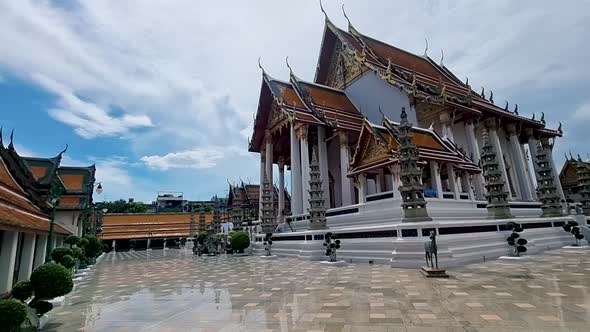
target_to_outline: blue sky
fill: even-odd
[[[258,156],[246,151],[247,138],[251,133],[252,117],[257,105],[261,77],[257,64],[258,56],[271,76],[286,79],[288,72],[283,61],[287,55],[298,77],[312,81],[323,30],[323,17],[316,1],[124,1],[20,1],[0,0],[0,123],[6,129],[15,129],[16,147],[25,155],[54,156],[68,143],[69,147],[64,163],[76,165],[97,164],[97,178],[106,188],[99,200],[133,197],[138,200],[151,201],[159,190],[183,191],[190,199],[207,199],[216,194],[224,196],[228,181],[236,182],[240,179],[258,181]],[[557,141],[555,156],[558,166],[563,162],[563,152],[588,153],[586,133],[590,118],[590,50],[584,37],[590,35],[589,1],[575,1],[566,6],[554,1],[387,1],[347,1],[345,5],[355,27],[365,34],[418,54],[424,52],[424,37],[430,41],[429,55],[437,60],[444,48],[446,65],[460,77],[468,76],[474,89],[493,90],[497,104],[518,103],[521,115],[545,112],[548,124],[556,129],[558,120],[564,123],[565,137]],[[340,7],[343,1],[324,0],[324,5],[333,22],[342,27],[346,26]]]

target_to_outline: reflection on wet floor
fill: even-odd
[[[520,263],[496,261],[449,270],[451,279],[426,279],[416,270],[391,268],[387,266],[356,264],[343,267],[325,266],[315,262],[289,258],[265,261],[257,257],[193,257],[189,251],[172,249],[163,251],[109,253],[92,274],[80,283],[62,306],[53,310],[45,330],[52,331],[325,331],[477,331],[481,330],[496,331],[587,331],[590,323],[590,251],[559,250],[533,256],[533,260]]]

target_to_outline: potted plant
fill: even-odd
[[[567,223],[563,225],[564,232],[565,231],[570,233],[574,236],[575,242],[574,246],[580,246],[580,240],[584,239],[584,235],[583,234],[582,235],[580,230],[579,225],[576,221],[567,221]]]
[[[521,237],[519,233],[523,232],[524,228],[520,224],[513,222],[509,222],[507,228],[513,231],[507,239],[508,244],[513,247],[513,255],[519,258],[521,253],[525,253],[527,250],[526,245],[528,242],[527,240]]]

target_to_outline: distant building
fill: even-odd
[[[242,183],[239,185],[230,185],[227,201],[227,215],[229,219],[233,224],[235,228],[240,228],[243,226],[250,225],[259,218],[260,186],[257,184],[246,184]],[[284,196],[285,202],[281,205],[278,199],[279,195],[279,189],[275,187],[274,201],[275,215],[279,219],[281,215],[286,216],[291,214],[291,202],[290,195],[284,190]],[[279,211],[281,206],[283,211]]]

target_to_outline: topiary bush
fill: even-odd
[[[88,244],[84,247],[86,257],[90,257],[94,258],[98,256],[102,251],[102,241],[98,238],[94,236],[86,236],[85,239],[88,240]]]
[[[68,255],[69,256],[73,256],[73,253],[71,249],[62,247],[58,247],[60,248],[55,248],[51,253],[52,260],[57,263],[61,263],[62,260],[64,256]]]
[[[248,233],[244,231],[236,231],[231,238],[231,242],[232,246],[233,249],[240,253],[243,253],[246,248],[250,245],[250,238]]]
[[[327,248],[326,249],[325,255],[329,257],[331,263],[332,262],[336,262],[337,260],[337,250],[340,249],[341,245],[341,241],[338,239],[336,239],[336,235],[330,232],[329,232],[325,234],[325,241],[323,245]]]
[[[78,247],[85,248],[89,243],[88,239],[84,238],[81,238],[78,245],[80,246]]]
[[[527,240],[521,237],[519,233],[523,232],[524,228],[519,224],[514,222],[510,222],[507,224],[508,228],[513,231],[507,239],[508,244],[514,247],[513,255],[518,257],[521,253],[525,253],[527,250],[526,245],[528,242]]]
[[[77,247],[73,247],[75,248],[71,248],[72,253],[72,257],[77,260],[80,260],[84,258],[84,253],[82,249]]]
[[[11,298],[12,297],[23,302],[30,298],[33,294],[33,289],[31,284],[30,281],[20,281],[14,285],[10,293]]]
[[[196,238],[198,243],[202,245],[204,245],[205,240],[207,236],[206,233],[199,233]]]
[[[71,235],[65,238],[64,243],[69,245],[71,249],[74,245],[79,245],[80,241],[80,239],[79,237],[74,235]]]
[[[567,223],[563,225],[564,232],[565,231],[570,233],[574,236],[575,242],[575,246],[579,246],[580,244],[580,240],[584,239],[584,235],[583,234],[582,235],[580,230],[579,225],[576,221],[568,221]]]
[[[32,302],[36,302],[40,300],[46,300],[65,295],[72,291],[73,287],[73,281],[70,273],[64,266],[53,263],[50,263],[39,266],[32,274],[30,280],[34,294],[34,298]]]
[[[73,268],[76,264],[76,263],[75,259],[71,256],[70,255],[67,255],[63,256],[61,261],[59,263],[67,269],[69,270]]]
[[[5,331],[7,332],[18,331],[21,325],[27,317],[27,311],[26,307],[24,303],[18,300],[14,299],[5,299],[0,301],[0,331],[4,332]]]

